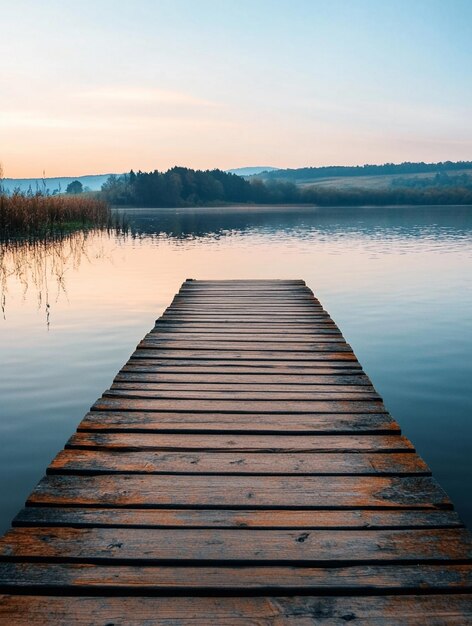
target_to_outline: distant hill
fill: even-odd
[[[472,176],[472,161],[462,161],[456,162],[447,161],[435,163],[413,162],[406,162],[399,164],[388,163],[380,165],[310,167],[294,169],[279,169],[275,171],[263,172],[250,178],[259,178],[266,182],[289,182],[301,186],[319,186],[335,188],[346,188],[381,189],[400,186],[422,186],[429,184],[460,183],[457,177],[461,175],[461,180],[466,181]],[[449,175],[453,180],[446,180]]]
[[[389,163],[378,165],[304,167],[295,169],[280,169],[269,166],[253,166],[229,169],[226,173],[235,174],[252,182],[260,180],[266,183],[291,183],[301,188],[318,187],[335,190],[391,190],[401,188],[411,188],[422,189],[428,187],[469,187],[472,183],[472,161],[447,161],[438,163],[408,162],[397,164]],[[79,180],[85,189],[98,192],[111,174],[100,174],[71,177],[41,178],[25,178],[21,179],[5,178],[2,182],[3,187],[9,194],[15,189],[25,192],[30,188],[34,191],[46,189],[49,193],[65,192],[68,184],[75,180]]]
[[[278,168],[267,166],[255,166],[253,167],[244,167],[225,170],[228,174],[229,173],[235,174],[241,176],[249,176],[258,175],[264,172],[272,172],[278,170]]]
[[[97,191],[101,189],[102,184],[106,181],[110,174],[103,174],[99,175],[90,175],[71,177],[44,178],[44,180],[40,178],[26,178],[22,179],[6,178],[2,179],[2,187],[9,193],[16,189],[26,192],[30,187],[33,191],[46,189],[49,193],[58,192],[65,192],[67,185],[71,182],[77,180],[81,182],[84,188],[87,188],[92,191]]]
[[[49,193],[60,192],[65,192],[67,185],[71,182],[77,180],[81,182],[84,188],[87,188],[92,191],[97,191],[101,190],[102,185],[108,178],[112,174],[101,174],[97,175],[73,176],[67,177],[43,178],[3,178],[2,183],[3,187],[9,194],[16,189],[25,192],[30,188],[34,191],[38,189],[42,190],[46,189]],[[242,176],[249,176],[274,171],[278,168],[261,166],[259,167],[249,167],[237,168],[230,170],[225,170],[229,173],[233,173]]]

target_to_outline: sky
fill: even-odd
[[[163,170],[176,165],[207,169],[258,165],[284,167],[413,161],[472,160],[472,0],[80,0],[0,0],[0,160],[6,177],[62,176],[158,169]]]

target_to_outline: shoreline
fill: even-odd
[[[468,208],[472,209],[472,204],[418,204],[372,205],[332,205],[334,206],[302,204],[266,205],[258,204],[227,204],[223,205],[183,206],[185,207],[157,207],[125,206],[111,205],[112,211],[145,211],[176,212],[223,211],[236,209],[240,212],[294,212],[320,210],[333,210],[340,209],[344,210],[367,209],[399,209],[426,208],[430,209],[441,208]]]

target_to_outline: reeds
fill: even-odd
[[[0,240],[7,241],[13,238],[46,238],[92,228],[116,228],[117,224],[109,206],[106,201],[94,194],[67,195],[63,194],[54,196],[41,193],[26,193],[16,192],[10,195],[0,193]]]

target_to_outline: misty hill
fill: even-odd
[[[271,172],[276,171],[279,169],[274,167],[268,166],[255,166],[251,167],[243,167],[224,170],[228,173],[235,174],[241,176],[248,176],[257,175],[261,174],[265,172]]]
[[[5,178],[0,182],[8,194],[17,189],[23,192],[27,192],[30,187],[33,192],[38,190],[47,192],[51,194],[55,192],[65,192],[67,185],[71,182],[77,180],[81,182],[84,188],[87,188],[92,191],[99,191],[102,185],[109,178],[110,174],[105,174],[101,175],[89,175],[72,177],[40,178],[21,178],[17,179],[13,178]]]
[[[296,169],[281,169],[274,171],[262,173],[253,177],[268,182],[285,182],[305,186],[312,185],[341,188],[384,188],[402,186],[406,187],[415,186],[420,186],[443,183],[446,177],[456,179],[460,176],[464,181],[472,176],[472,161],[462,161],[456,162],[446,161],[435,163],[413,162],[406,162],[399,164],[388,163],[381,165],[304,167]]]

